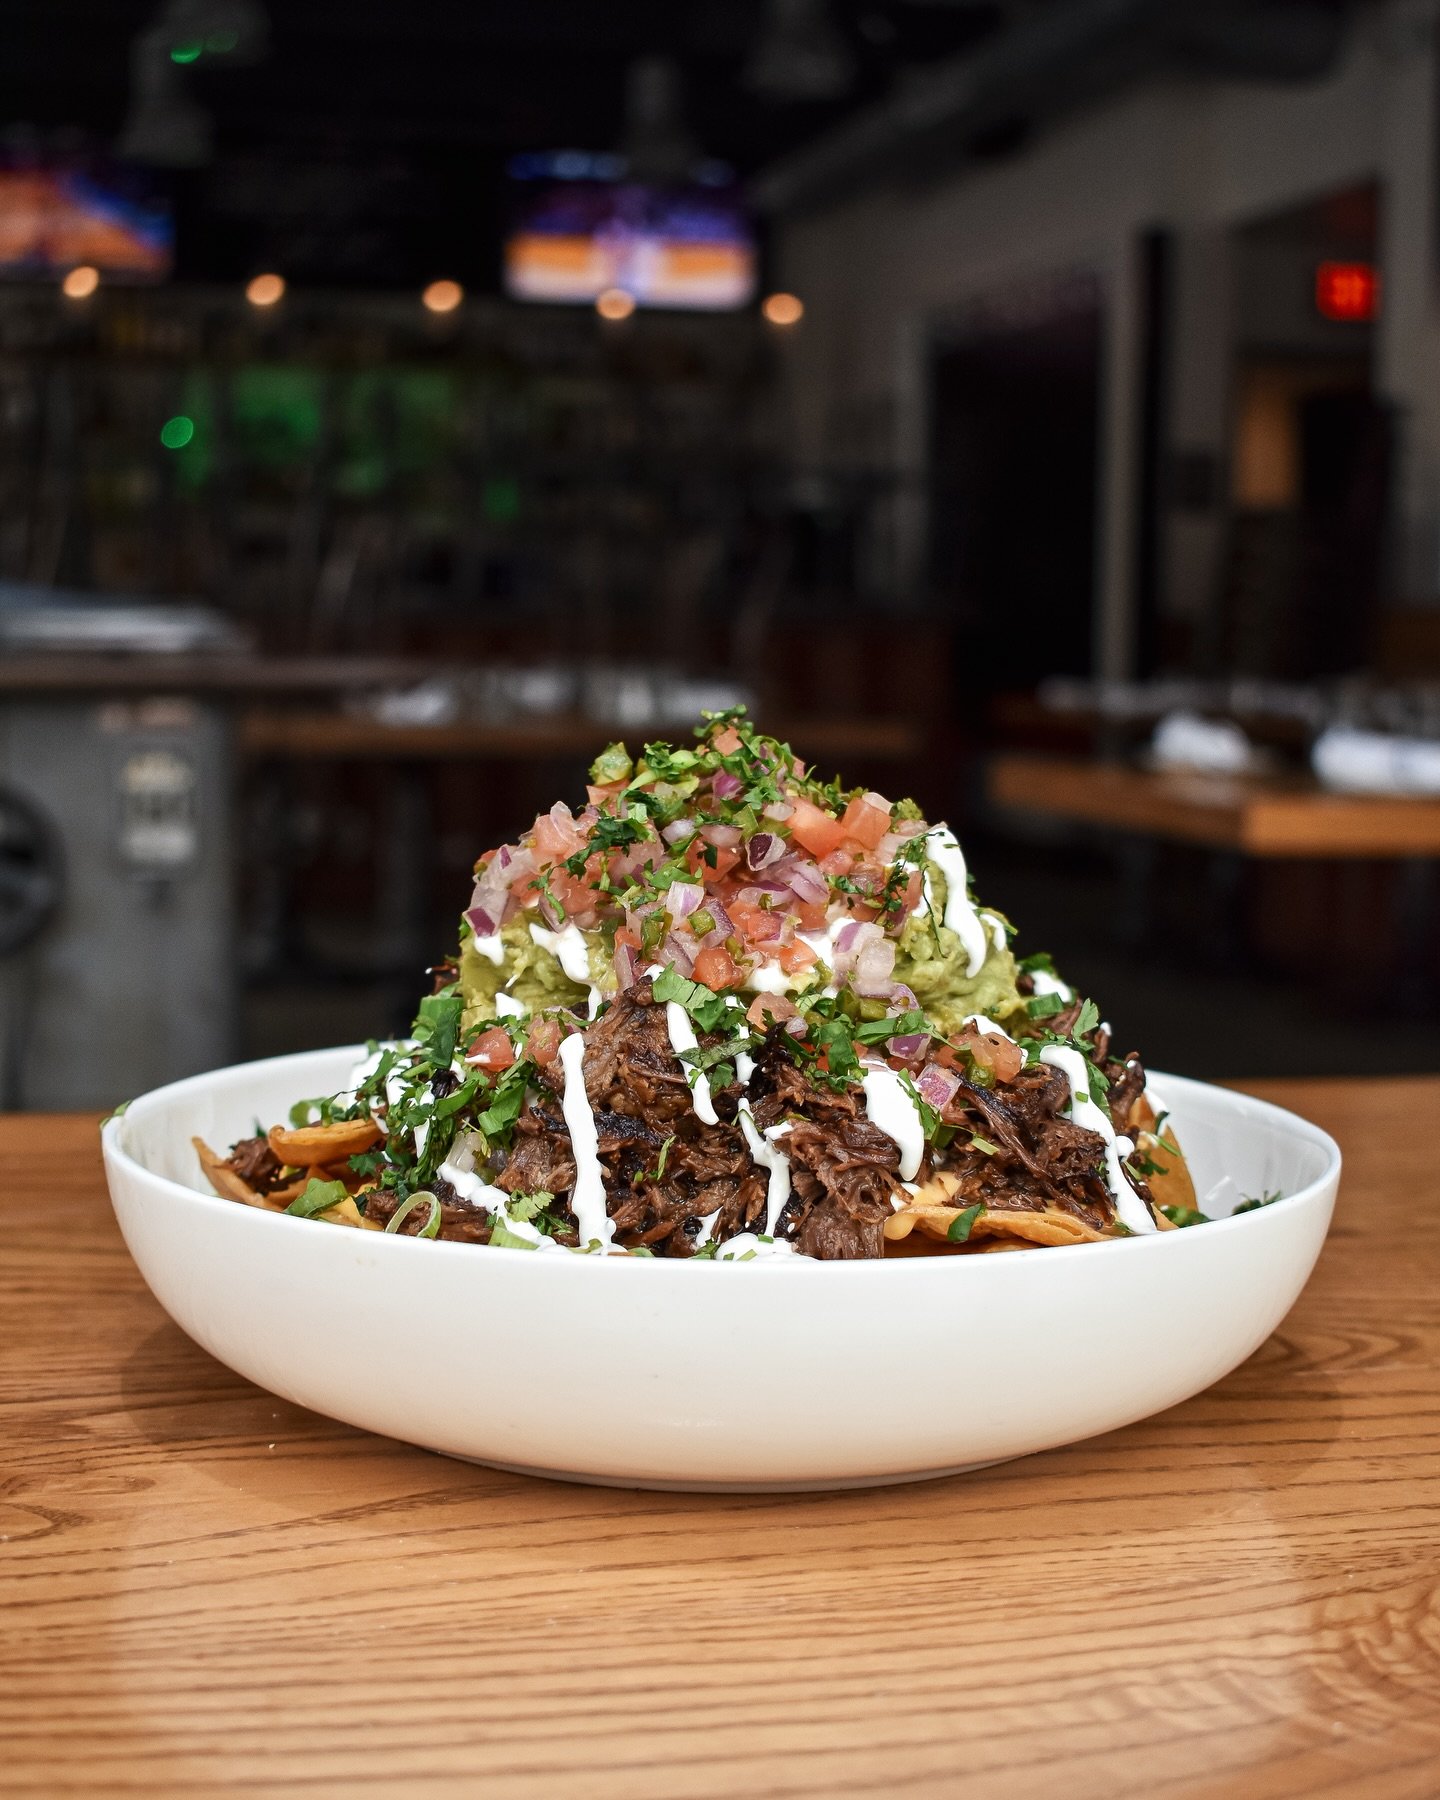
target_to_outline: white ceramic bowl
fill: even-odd
[[[338,1091],[360,1052],[347,1048],[272,1059],[191,1078],[145,1095],[104,1127],[103,1148],[114,1207],[128,1246],[157,1299],[191,1337],[234,1370],[287,1399],[364,1428],[458,1456],[539,1474],[628,1485],[726,1488],[833,1487],[916,1479],[1010,1458],[1105,1432],[1181,1401],[1223,1376],[1257,1348],[1290,1309],[1316,1261],[1333,1208],[1341,1155],[1328,1135],[1290,1113],[1240,1094],[1165,1075],[1151,1083],[1170,1110],[1207,1211],[1226,1213],[1241,1195],[1283,1189],[1280,1203],[1202,1228],[1106,1243],[997,1256],[821,1264],[564,1257],[365,1233],[263,1212],[208,1195],[190,1142],[197,1134],[219,1147],[286,1113],[296,1098]]]

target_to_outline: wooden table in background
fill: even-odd
[[[1140,769],[1125,765],[1005,754],[994,759],[989,768],[988,797],[997,805],[1131,833],[1188,842],[1255,857],[1332,858],[1415,858],[1440,856],[1440,798],[1337,794],[1309,782]]]
[[[1314,1280],[1290,1318],[1246,1365],[1194,1400],[1123,1432],[961,1478],[838,1495],[724,1497],[591,1489],[493,1473],[359,1433],[273,1398],[223,1369],[169,1323],[128,1262],[105,1201],[92,1121],[32,1118],[0,1120],[0,1408],[6,1469],[0,1493],[0,1793],[7,1795],[458,1795],[646,1797],[895,1795],[1110,1800],[1434,1799],[1440,1784],[1440,1208],[1432,1146],[1440,1080],[1260,1084],[1338,1134],[1348,1159],[1335,1228]],[[538,1318],[532,1341],[515,1346],[519,1379],[564,1379],[555,1339]],[[1057,1382],[1103,1381],[1103,1346],[1055,1345]],[[1004,1372],[910,1370],[897,1343],[896,1378],[943,1386]],[[425,1343],[374,1347],[427,1378]]]
[[[249,756],[303,761],[526,760],[541,757],[580,757],[589,761],[611,736],[626,737],[633,747],[668,728],[656,726],[627,729],[574,715],[522,717],[491,723],[472,721],[431,725],[387,725],[366,717],[334,712],[281,711],[256,708],[242,717],[239,737],[240,751]],[[860,757],[876,760],[905,760],[920,753],[924,739],[920,725],[903,719],[824,717],[773,720],[761,715],[762,728],[788,742],[806,759]]]

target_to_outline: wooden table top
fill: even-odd
[[[988,796],[996,804],[1084,823],[1202,844],[1259,857],[1380,858],[1440,856],[1440,798],[1350,795],[1329,792],[1312,783],[1277,778],[1247,778],[1139,769],[1125,765],[1038,756],[1003,755],[992,760],[988,773]]]
[[[191,1344],[152,1301],[125,1254],[104,1196],[93,1120],[0,1119],[0,1401],[6,1474],[0,1490],[0,1793],[7,1795],[504,1795],[529,1800],[868,1795],[1253,1800],[1433,1800],[1440,1783],[1440,1199],[1424,1118],[1440,1117],[1440,1079],[1255,1084],[1335,1132],[1348,1158],[1335,1227],[1312,1284],[1280,1331],[1246,1364],[1206,1393],[1154,1419],[1077,1446],[932,1484],[826,1495],[721,1497],[592,1489],[492,1473],[333,1424],[256,1390]],[[1077,1345],[1057,1354],[1057,1380],[1100,1378]],[[376,1345],[425,1375],[424,1346]]]

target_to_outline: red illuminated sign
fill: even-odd
[[[1315,275],[1315,305],[1321,315],[1330,320],[1342,322],[1363,322],[1373,320],[1378,312],[1379,296],[1379,276],[1373,264],[1362,262],[1326,262],[1318,264]]]

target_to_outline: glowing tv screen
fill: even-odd
[[[738,309],[753,301],[757,281],[755,236],[734,188],[697,185],[669,188],[625,181],[544,179],[512,182],[511,226],[504,247],[504,287],[513,298],[530,301],[589,303],[606,290],[623,289],[639,306],[718,311]]]
[[[170,270],[173,254],[173,223],[168,209],[143,180],[127,171],[0,161],[0,276],[31,278],[54,277],[78,265],[92,265],[108,276],[142,280],[163,278]]]

